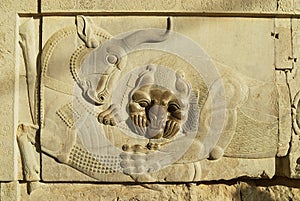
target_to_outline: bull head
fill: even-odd
[[[153,30],[139,30],[121,38],[112,38],[99,45],[92,33],[91,34],[92,29],[88,26],[92,23],[88,23],[85,18],[81,16],[82,17],[77,17],[77,21],[80,19],[87,22],[85,23],[77,23],[77,27],[81,27],[78,32],[80,38],[86,42],[86,46],[90,48],[95,48],[85,59],[81,65],[80,80],[81,78],[80,86],[83,92],[83,95],[86,100],[96,105],[102,105],[109,102],[112,90],[115,86],[115,81],[117,81],[120,75],[122,68],[126,65],[127,57],[126,57],[128,53],[138,46],[144,43],[156,43],[164,41],[168,38],[171,24],[170,19],[168,17],[166,31],[160,33]]]

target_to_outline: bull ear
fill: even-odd
[[[156,66],[154,65],[149,65],[145,68],[147,69],[141,73],[140,74],[138,79],[136,83],[136,88],[139,88],[143,86],[148,85],[154,84],[154,75],[156,71]]]
[[[99,43],[96,38],[94,34],[93,28],[93,24],[91,20],[88,20],[85,16],[81,15],[77,16],[76,17],[77,33],[81,40],[85,42],[86,46],[89,48],[95,48],[99,46]]]

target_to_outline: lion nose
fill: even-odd
[[[163,106],[157,105],[153,105],[149,110],[150,127],[156,129],[160,129],[164,127],[166,122],[167,115],[166,114],[166,110]]]

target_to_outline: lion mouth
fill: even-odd
[[[158,131],[163,130],[164,126],[159,126],[150,124],[148,128],[149,129]]]
[[[153,128],[150,126],[149,126],[146,131],[146,137],[150,139],[152,138],[156,139],[161,138],[164,132],[164,129],[162,128]]]

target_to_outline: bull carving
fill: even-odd
[[[79,76],[73,76],[78,77],[77,82],[81,88],[84,96],[90,103],[97,105],[102,105],[109,102],[109,99],[112,91],[115,86],[115,82],[119,77],[122,70],[126,65],[127,61],[127,54],[138,46],[144,43],[157,43],[167,40],[171,27],[171,21],[169,17],[167,20],[167,30],[163,33],[159,33],[147,30],[138,30],[122,38],[112,38],[105,42],[99,46],[98,45],[91,33],[89,25],[91,26],[83,16],[79,16],[77,19],[77,28],[79,37],[86,43],[87,47],[96,48],[84,61],[81,66],[81,73],[78,73]]]

